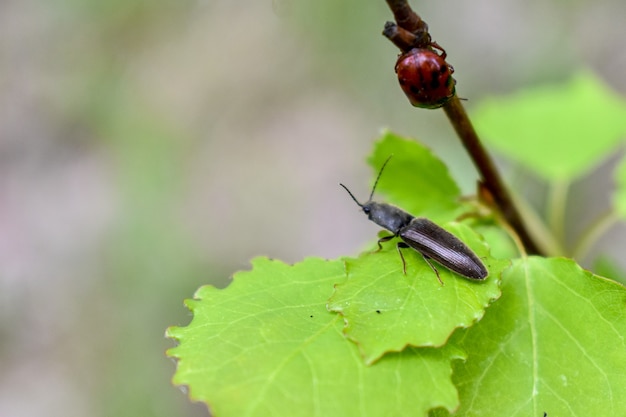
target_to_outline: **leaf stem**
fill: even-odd
[[[502,215],[518,234],[526,249],[529,254],[541,254],[541,251],[531,236],[526,227],[517,208],[514,203],[499,174],[492,159],[483,146],[458,97],[456,95],[442,107],[445,112],[482,178],[483,183],[493,196],[495,202]]]
[[[578,260],[579,260],[586,256],[589,250],[607,230],[621,219],[616,209],[609,209],[606,213],[601,216],[586,229],[582,234],[578,242],[572,251],[572,258]]]
[[[544,221],[539,215],[525,200],[514,196],[514,201],[516,206],[520,210],[526,226],[532,236],[535,237],[535,242],[539,245],[540,253],[546,256],[562,256],[566,253],[560,242],[556,240],[551,231]]]
[[[564,229],[565,221],[564,217],[570,183],[568,180],[559,180],[552,181],[548,198],[546,218],[551,231],[556,240],[560,242],[565,242],[565,233]]]

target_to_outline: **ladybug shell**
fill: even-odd
[[[397,61],[395,68],[401,87],[413,106],[432,109],[441,107],[455,95],[455,81],[452,77],[453,69],[442,57],[431,49],[414,48],[400,56]]]

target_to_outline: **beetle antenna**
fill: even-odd
[[[359,207],[363,207],[363,206],[354,196],[346,186],[340,183],[339,185],[345,189],[351,197],[356,203]]]
[[[375,183],[373,187],[368,201],[372,201],[373,196],[377,185],[385,167],[391,158],[392,158],[393,154],[386,159],[386,160],[382,166],[376,179]]]

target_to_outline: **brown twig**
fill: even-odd
[[[387,2],[394,15],[394,18],[398,27],[405,31],[410,32],[415,38],[412,43],[415,45],[429,45],[432,43],[427,24],[411,8],[407,0],[387,0]],[[409,49],[399,48],[405,52]]]
[[[420,41],[415,34],[399,26],[395,22],[391,22],[387,21],[385,25],[382,34],[386,37],[403,52],[406,52],[413,48],[420,43]]]
[[[445,112],[482,178],[482,183],[490,192],[501,214],[517,233],[529,254],[537,254],[541,252],[529,233],[494,163],[492,159],[483,146],[471,123],[459,98],[455,96],[443,106]]]
[[[533,239],[523,221],[521,216],[501,178],[492,159],[481,143],[459,99],[454,92],[444,104],[439,104],[433,108],[442,106],[461,141],[469,154],[481,176],[483,184],[491,194],[501,214],[516,232],[519,236],[529,254],[541,254],[540,249]],[[432,41],[428,30],[428,26],[410,7],[407,0],[386,0],[396,19],[397,26],[391,22],[387,22],[383,34],[404,52],[415,46],[442,49],[439,45]],[[442,60],[446,58],[445,52],[441,56]]]
[[[394,18],[398,25],[404,29],[415,34],[422,33],[428,34],[428,26],[412,9],[406,0],[386,0],[390,8],[394,15]]]

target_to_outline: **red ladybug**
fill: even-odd
[[[454,70],[445,60],[445,53],[440,55],[430,49],[418,48],[413,48],[398,58],[395,68],[401,87],[413,106],[432,109],[441,107],[455,95],[455,81],[452,76]]]

